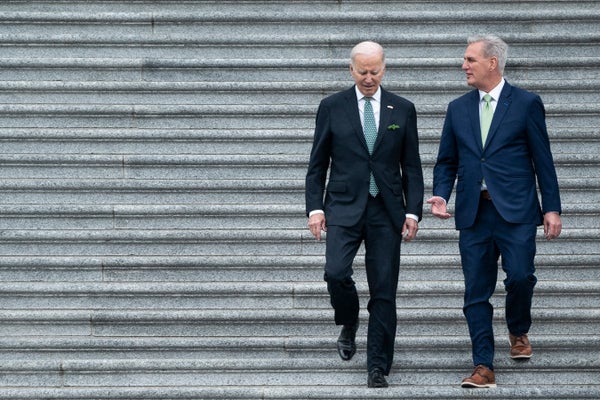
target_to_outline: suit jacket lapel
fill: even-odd
[[[358,101],[356,96],[356,92],[354,86],[345,92],[345,96],[344,96],[347,104],[344,108],[347,114],[348,119],[353,127],[356,134],[360,142],[368,153],[368,148],[364,134],[362,124],[360,120],[360,116],[358,106]]]
[[[491,143],[492,138],[497,131],[500,125],[502,120],[506,114],[511,103],[511,97],[512,87],[506,81],[504,86],[497,101],[496,106],[490,128],[488,134],[487,143]]]
[[[468,99],[467,107],[469,118],[471,125],[474,140],[480,151],[483,151],[483,145],[481,136],[480,119],[480,115],[479,111],[480,101],[478,89],[474,89],[476,90],[471,91],[471,95]]]
[[[392,103],[390,103],[388,93],[382,87],[381,92],[381,96],[380,113],[378,133],[373,152],[375,152],[382,140],[389,124],[391,117],[393,109]]]

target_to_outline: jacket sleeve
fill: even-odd
[[[418,136],[417,129],[417,117],[414,105],[411,106],[407,120],[407,132],[402,159],[402,180],[403,190],[406,200],[406,213],[413,214],[417,216],[420,221],[422,219],[424,187],[422,168],[419,152]]]
[[[317,112],[313,142],[305,183],[305,191],[306,211],[307,217],[311,210],[324,209],[323,200],[327,171],[329,167],[331,150],[330,113],[328,108],[322,101]]]
[[[433,195],[442,197],[448,202],[450,198],[456,178],[458,167],[458,153],[456,139],[453,130],[451,108],[449,105],[446,115],[440,141],[437,159],[433,173]]]
[[[542,212],[556,211],[561,214],[561,206],[557,176],[553,162],[549,139],[545,122],[545,111],[542,101],[539,96],[535,96],[534,100],[529,107],[527,126],[527,137],[529,149],[535,169],[542,202]]]

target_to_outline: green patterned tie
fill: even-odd
[[[490,103],[491,103],[492,98],[489,94],[485,94],[483,97],[484,104],[482,108],[481,117],[481,128],[482,144],[484,148],[485,146],[487,137],[493,116],[493,110]]]
[[[374,146],[377,136],[377,131],[373,109],[370,97],[365,97],[364,112],[364,133],[368,148],[370,154],[372,154]],[[379,192],[379,191],[373,175],[371,171],[370,176],[370,181],[369,192],[374,198]]]

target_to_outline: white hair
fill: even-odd
[[[385,57],[383,47],[377,43],[372,41],[363,41],[354,46],[351,51],[350,56],[352,64],[353,66],[355,61],[355,57],[359,54],[368,55],[381,55],[382,61],[385,65]]]
[[[481,35],[477,36],[473,36],[468,38],[468,45],[475,43],[482,42],[483,44],[483,52],[485,57],[496,57],[498,61],[498,68],[500,73],[503,73],[504,69],[507,59],[508,50],[508,46],[502,39],[495,35]]]

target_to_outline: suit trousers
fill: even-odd
[[[352,278],[353,272],[352,263],[363,240],[365,247],[365,265],[370,297],[368,304],[369,318],[367,338],[367,365],[369,372],[377,367],[382,369],[385,374],[389,373],[393,359],[395,337],[397,324],[396,305],[396,295],[398,280],[400,256],[401,233],[394,228],[380,196],[374,198],[369,196],[368,205],[360,221],[356,226],[348,227],[327,225],[325,277],[337,325],[352,325],[358,320],[360,306],[355,284]]]
[[[494,347],[493,318],[493,307],[489,300],[493,294],[496,286],[498,273],[498,258],[502,257],[502,268],[506,275],[504,282],[506,292],[505,307],[505,317],[509,332],[517,336],[528,333],[531,323],[531,309],[533,290],[536,283],[534,260],[536,250],[535,237],[537,228],[535,224],[515,224],[505,221],[496,210],[492,200],[480,199],[478,212],[474,225],[467,229],[460,229],[459,247],[465,283],[464,304],[463,311],[467,321],[472,344],[472,353],[474,365],[482,364],[493,370]]]

